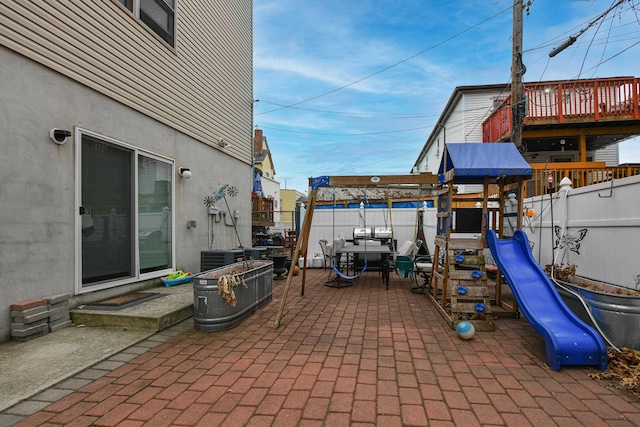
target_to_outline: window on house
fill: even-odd
[[[127,9],[143,22],[148,27],[161,38],[171,46],[175,46],[175,0],[117,0],[121,5]]]

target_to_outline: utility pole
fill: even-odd
[[[511,140],[520,151],[522,144],[522,132],[524,116],[525,111],[522,93],[522,79],[524,67],[522,61],[522,41],[523,19],[522,21],[523,5],[522,0],[514,0],[513,9],[512,57],[511,74],[511,85],[512,131]]]

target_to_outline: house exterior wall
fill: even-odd
[[[494,98],[500,95],[499,90],[480,90],[478,91],[461,91],[458,95],[454,94],[433,131],[425,143],[424,147],[415,164],[421,172],[437,173],[442,157],[445,143],[482,142],[482,128],[481,123],[491,110]]]
[[[252,2],[245,0],[199,0],[177,1],[177,41],[175,49],[162,42],[145,26],[115,0],[98,1],[28,2],[3,2],[0,6],[0,43],[11,49],[155,119],[177,130],[217,149],[220,137],[232,145],[224,152],[250,164],[252,85]]]
[[[262,171],[264,177],[273,179],[275,177],[275,173],[274,166],[271,160],[270,156],[266,156],[265,158],[258,166]]]
[[[605,162],[607,166],[619,166],[619,145],[615,144],[595,151],[593,161]]]
[[[300,192],[296,190],[290,189],[280,189],[280,198],[282,202],[282,205],[280,210],[285,211],[294,211],[296,208],[296,200],[304,195]]]
[[[0,341],[10,339],[10,303],[60,294],[72,294],[72,307],[159,284],[159,276],[133,279],[124,284],[86,293],[77,293],[80,218],[76,198],[79,188],[77,148],[79,132],[85,131],[157,156],[173,165],[174,206],[173,215],[173,268],[199,272],[200,251],[209,248],[207,224],[210,219],[202,200],[225,184],[238,188],[237,195],[227,198],[232,210],[239,210],[238,232],[243,244],[251,241],[251,194],[252,2],[238,0],[211,7],[211,1],[178,1],[177,45],[174,50],[158,39],[115,1],[83,2],[8,2],[0,3],[0,101],[0,150],[0,194],[4,200],[0,205],[0,270],[4,273],[0,288]],[[239,243],[232,227],[219,220],[213,223],[216,247],[237,247]],[[74,133],[63,146],[52,143],[48,135],[52,128],[68,129]],[[178,177],[177,168],[188,166],[194,175],[189,180]],[[221,136],[232,145],[224,150],[216,144]],[[189,220],[197,221],[197,228],[186,227]]]
[[[446,140],[446,128],[439,126],[436,130],[436,132],[433,136],[433,143],[427,146],[425,154],[419,160],[419,172],[429,172],[436,173],[440,164]]]
[[[451,141],[454,142],[482,142],[482,122],[489,114],[492,110],[493,100],[495,93],[477,92],[473,92],[464,97],[464,133],[459,141]]]
[[[262,171],[262,176],[273,180],[276,173],[275,168],[269,148],[267,139],[264,135],[263,131],[256,126],[254,133],[254,163],[256,167]]]
[[[270,198],[274,198],[274,209],[279,211],[280,207],[280,182],[277,181],[271,178],[268,178],[263,176],[262,181],[264,196]]]

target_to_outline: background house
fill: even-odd
[[[262,188],[262,199],[254,193],[253,210],[253,241],[257,244],[269,237],[275,237],[274,244],[281,243],[288,247],[293,246],[293,240],[287,240],[288,231],[296,231],[297,224],[296,215],[297,200],[305,195],[298,190],[280,189],[280,182],[275,179],[276,171],[273,158],[267,139],[262,130],[256,126],[254,130],[254,167],[259,175]]]
[[[280,193],[281,195],[281,202],[280,204],[281,208],[279,214],[280,222],[280,226],[284,231],[285,238],[288,232],[291,236],[299,231],[299,216],[297,212],[298,202],[306,196],[302,192],[292,189],[282,189]],[[293,244],[294,243],[293,239],[290,239],[289,244]]]
[[[254,133],[254,164],[255,168],[260,169],[263,192],[262,196],[266,198],[272,198],[274,201],[274,208],[279,210],[280,188],[280,182],[275,179],[276,171],[274,163],[267,139],[262,130],[256,126]]]
[[[198,272],[201,251],[214,244],[218,247],[236,247],[241,239],[247,246],[251,240],[252,128],[252,1],[223,2],[218,0],[170,1],[107,0],[92,2],[1,2],[0,7],[0,116],[1,137],[0,180],[2,234],[0,240],[0,269],[4,277],[0,285],[0,340],[10,339],[10,303],[61,294],[71,294],[73,306],[157,284],[158,278],[176,269]],[[203,200],[214,194],[226,196],[232,214],[218,199],[219,214],[210,216]],[[232,228],[237,221],[239,240]]]
[[[607,166],[617,166],[619,162],[618,142],[640,132],[637,117],[632,109],[625,111],[616,110],[601,111],[599,105],[618,105],[621,101],[621,88],[629,88],[622,102],[638,91],[633,89],[635,78],[612,78],[561,82],[542,82],[526,85],[525,99],[527,103],[523,140],[526,149],[523,153],[524,158],[531,163],[602,162]],[[440,163],[445,143],[480,142],[496,142],[509,139],[508,132],[492,132],[497,126],[503,131],[510,128],[510,84],[498,84],[494,85],[464,86],[455,88],[438,121],[414,163],[413,171],[436,172]]]

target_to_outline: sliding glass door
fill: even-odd
[[[138,191],[139,251],[140,273],[147,273],[172,267],[172,196],[171,180],[172,174],[172,165],[154,158],[138,155]]]
[[[144,275],[171,270],[173,263],[173,230],[172,163],[137,150],[91,134],[81,133],[80,160],[81,179],[79,185],[80,244],[79,257],[81,282],[79,291],[108,287],[140,279]]]

